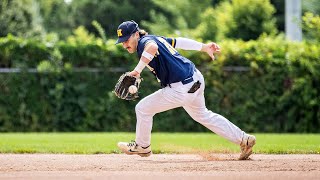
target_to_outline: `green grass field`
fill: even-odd
[[[129,141],[134,139],[135,135],[134,133],[0,133],[0,153],[56,153],[81,154],[120,153],[118,150],[116,145],[118,141]],[[232,143],[212,133],[152,133],[152,148],[154,153],[190,153],[205,152],[228,153],[239,153],[239,146]],[[254,149],[254,153],[275,154],[320,154],[320,134],[254,134],[257,139],[257,143]]]

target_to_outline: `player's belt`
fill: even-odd
[[[168,84],[169,88],[170,87],[173,85],[174,87],[174,84],[178,83],[182,83],[184,85],[188,84],[194,81],[194,77],[193,79],[194,74],[193,72],[192,76],[189,77],[181,81],[174,83]],[[194,71],[196,72],[196,68]]]
[[[194,72],[191,76],[181,81],[181,82],[183,85],[187,84],[191,82],[193,82],[194,78],[193,80],[193,76],[196,71],[196,68],[194,68]]]
[[[193,80],[194,80],[192,76],[190,77],[178,82],[169,84],[167,86],[171,87],[169,88],[174,87],[180,84],[181,85],[182,84],[183,85],[187,84],[191,82],[193,82]]]
[[[191,82],[193,82],[193,77],[192,76],[188,78],[187,78],[180,82],[184,85],[187,84]]]

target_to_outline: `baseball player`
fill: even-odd
[[[252,148],[255,144],[256,140],[255,136],[246,133],[239,128],[224,117],[211,111],[206,108],[204,95],[205,83],[203,75],[201,73],[190,60],[180,55],[176,49],[191,50],[201,51],[206,53],[214,60],[214,53],[220,53],[220,46],[213,42],[205,44],[186,38],[170,38],[152,35],[148,35],[144,30],[140,30],[137,23],[132,20],[121,23],[118,27],[117,31],[118,39],[116,44],[121,43],[124,48],[130,53],[137,53],[139,61],[136,67],[129,74],[133,76],[139,77],[141,72],[147,67],[155,76],[161,85],[161,89],[142,99],[135,107],[136,117],[136,137],[135,141],[129,142],[119,142],[118,146],[125,154],[136,154],[145,157],[152,155],[151,146],[151,134],[153,119],[155,114],[179,107],[183,107],[188,114],[196,121],[202,124],[213,132],[234,143],[240,145],[241,153],[239,159],[243,160],[247,159],[252,153]]]

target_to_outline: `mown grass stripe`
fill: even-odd
[[[135,139],[135,133],[124,133],[120,132],[118,133],[0,133],[0,153],[55,153],[78,154],[99,154],[120,153],[116,145],[120,141],[129,141]],[[153,153],[192,153],[201,152],[224,153],[238,153],[240,147],[212,133],[152,133],[152,145]],[[254,134],[257,138],[257,143],[254,149],[254,153],[277,154],[320,154],[320,134]]]

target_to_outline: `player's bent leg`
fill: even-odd
[[[241,153],[239,159],[240,160],[245,160],[249,158],[249,157],[252,153],[252,149],[255,144],[256,144],[256,140],[255,136],[248,134],[244,133],[243,136],[242,141],[240,145]]]
[[[147,157],[151,155],[152,154],[151,145],[150,145],[146,147],[142,147],[135,143],[137,142],[133,141],[131,142],[120,142],[119,141],[118,146],[123,153],[130,155],[134,155],[134,154],[138,155],[142,157]]]
[[[137,122],[136,125],[136,137],[135,141],[140,145],[143,146],[147,146],[152,143],[151,142],[151,133],[153,121],[153,116],[158,113],[181,106],[178,102],[173,99],[167,98],[167,95],[173,90],[171,90],[167,88],[162,88],[164,89],[159,90],[144,98],[137,104],[135,109],[136,113]]]
[[[151,145],[151,133],[153,120],[153,116],[157,113],[161,112],[181,106],[178,101],[165,97],[172,94],[172,90],[165,88],[160,90],[159,90],[143,99],[137,104],[135,109],[136,111],[137,122],[136,127],[136,138],[134,142],[126,143],[128,142],[118,142],[118,146],[121,150],[123,152],[129,155],[136,154],[143,157],[149,157],[152,153],[150,143]]]

